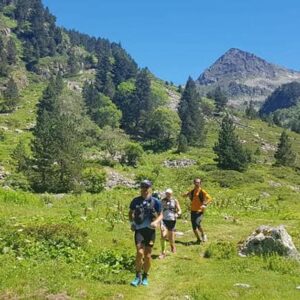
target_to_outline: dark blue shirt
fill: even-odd
[[[155,211],[159,214],[161,213],[162,209],[160,201],[156,198],[152,197],[152,196],[146,199],[145,200],[142,196],[138,196],[131,201],[130,206],[130,210],[134,210],[133,211],[138,207],[139,207],[143,206],[145,208],[150,207],[151,203],[151,198],[153,202],[154,200],[154,205],[153,207]],[[145,218],[142,224],[137,224],[135,225],[136,229],[140,229],[148,227],[150,227],[151,221],[152,223],[151,218],[149,213],[145,216]],[[146,209],[147,212],[150,212],[150,211]]]

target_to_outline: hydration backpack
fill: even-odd
[[[199,198],[200,203],[202,204],[204,202],[205,198],[205,196],[202,190],[203,189],[201,189],[198,196]],[[192,190],[190,194],[190,198],[191,202],[193,200],[194,190]]]
[[[157,214],[154,207],[155,203],[154,197],[153,199],[152,196],[150,200],[145,200],[139,205],[135,208],[134,213],[134,220],[135,224],[139,225],[142,224],[147,217],[150,217],[150,220],[153,221],[156,217]]]

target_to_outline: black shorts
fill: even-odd
[[[176,220],[172,221],[174,220],[163,220],[163,224],[169,231],[173,231],[175,230]]]
[[[192,211],[191,214],[191,221],[193,230],[195,230],[195,229],[200,227],[201,222],[203,218],[203,212],[196,212]]]
[[[135,231],[135,237],[134,235],[136,245],[141,244],[148,247],[152,247],[154,245],[155,239],[155,229],[146,228],[142,228]]]

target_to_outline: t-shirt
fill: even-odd
[[[147,212],[144,219],[143,223],[139,224],[135,224],[135,226],[136,230],[149,227],[150,228],[151,228],[150,225],[152,221],[151,219],[150,210],[148,209],[151,205],[151,200],[152,198],[154,202],[154,206],[153,207],[155,211],[159,214],[161,213],[162,209],[160,201],[156,198],[152,197],[152,196],[146,199],[141,196],[138,196],[131,201],[130,206],[130,210],[134,210],[133,211],[139,207],[143,207],[147,209],[145,211]]]
[[[199,196],[200,191],[202,190],[202,192],[204,195],[205,202],[207,203],[211,202],[211,197],[206,191],[201,188],[197,189],[195,189],[193,190],[189,192],[192,193],[192,191],[194,191],[193,194],[193,198],[191,204],[191,211],[197,212],[201,212],[203,209],[201,208],[202,204],[200,201]]]

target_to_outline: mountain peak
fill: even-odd
[[[231,48],[223,55],[197,79],[202,84],[208,84],[216,82],[225,77],[223,76],[229,77],[232,79],[238,79],[258,76],[263,76],[268,78],[272,78],[276,77],[277,72],[283,68],[273,65],[253,54],[236,48]]]
[[[235,48],[230,48],[212,65],[201,74],[197,80],[197,83],[204,93],[217,86],[219,86],[225,91],[226,91],[230,99],[235,100],[244,101],[250,99],[262,101],[277,87],[281,84],[296,80],[300,80],[300,73],[272,64],[254,54]]]

